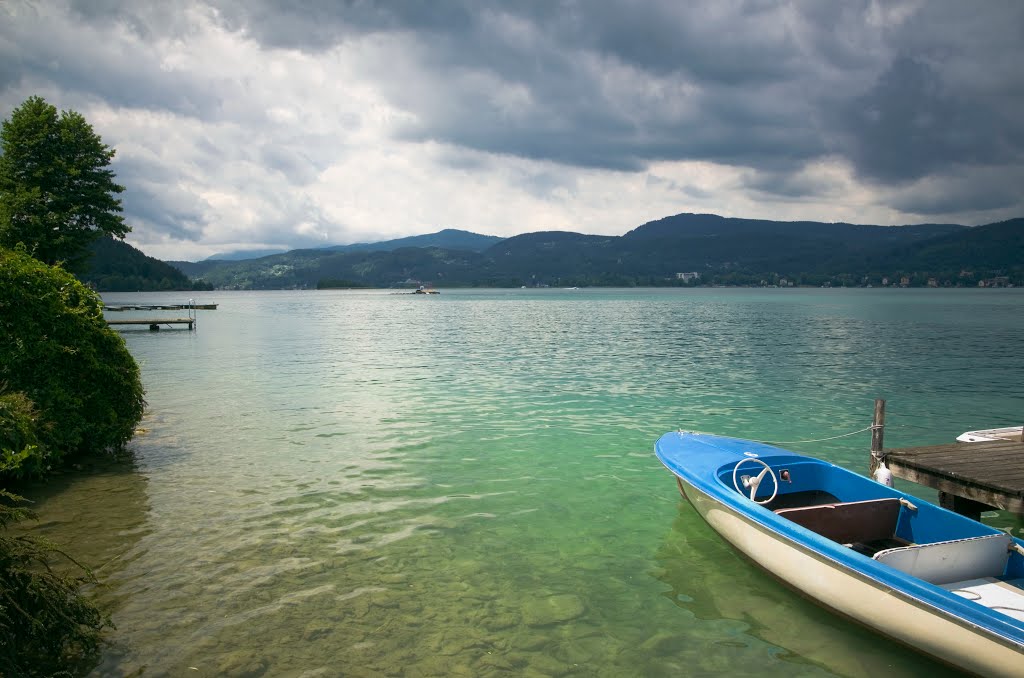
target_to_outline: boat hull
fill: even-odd
[[[1021,676],[1023,658],[1018,644],[987,632],[970,623],[902,592],[885,583],[844,567],[826,555],[786,538],[681,479],[680,486],[685,496],[708,524],[735,548],[780,580],[791,585],[813,600],[886,636],[963,670],[985,676]]]

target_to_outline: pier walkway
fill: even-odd
[[[136,311],[140,310],[144,311],[157,310],[184,310],[188,309],[207,310],[217,310],[217,304],[187,304],[134,304],[104,305],[103,310],[108,311],[120,312],[123,311]]]
[[[112,326],[117,325],[148,325],[151,331],[158,331],[162,325],[170,326],[177,325],[187,325],[189,330],[195,329],[196,320],[193,316],[189,318],[152,319],[107,320],[107,324]]]
[[[894,476],[939,490],[940,505],[978,520],[981,512],[995,508],[1024,515],[1024,441],[1010,440],[993,440],[980,442],[959,442],[941,445],[885,450],[885,463]]]
[[[108,318],[106,321],[109,326],[118,326],[147,325],[150,331],[159,331],[162,326],[186,325],[190,331],[197,327],[197,310],[213,310],[217,309],[217,304],[196,304],[194,300],[190,299],[186,304],[127,304],[103,305],[104,312],[175,310],[188,310],[188,317],[168,318],[135,318],[112,320]]]

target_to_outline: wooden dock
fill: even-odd
[[[218,305],[214,303],[212,304],[187,304],[133,304],[111,305],[104,305],[103,309],[106,311],[112,311],[116,312],[129,311],[176,310],[196,309],[197,310],[216,310]]]
[[[106,320],[108,325],[148,325],[151,331],[159,331],[162,325],[170,326],[177,325],[187,325],[189,330],[193,330],[197,320],[192,316],[191,318],[149,319]]]
[[[978,519],[983,511],[995,508],[1024,515],[1024,441],[1005,440],[978,442],[958,442],[941,445],[885,450],[884,461],[893,475],[938,490],[941,505],[962,514]]]
[[[134,319],[116,320],[107,319],[108,326],[139,325],[147,325],[151,331],[159,331],[162,326],[186,325],[190,331],[197,327],[197,310],[213,310],[217,309],[217,304],[196,304],[193,299],[189,299],[188,303],[180,304],[136,304],[104,305],[103,311],[146,311],[169,310],[188,310],[188,317],[182,318]]]

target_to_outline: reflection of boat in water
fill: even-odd
[[[720,647],[716,652],[729,654],[732,666],[742,666],[742,655],[731,648],[741,644],[756,648],[759,640],[769,646],[758,649],[760,653],[783,665],[790,665],[794,675],[817,675],[808,666],[819,666],[832,676],[914,676],[927,675],[931,678],[959,678],[962,674],[872,632],[863,626],[837,616],[804,597],[795,595],[760,568],[755,568],[712,529],[685,500],[679,507],[655,554],[658,566],[652,574],[667,587],[663,594],[681,610],[673,622],[680,625],[676,639],[687,643],[692,628],[705,626],[728,630],[713,642]],[[765,676],[782,674],[777,666],[763,665],[757,670]],[[695,668],[690,675],[702,674]]]
[[[985,675],[1019,675],[1024,649],[1024,543],[1000,531],[915,498],[828,463],[760,443],[709,435],[679,432],[666,434],[655,445],[656,456],[675,474],[681,491],[714,530],[766,570],[813,600],[909,646],[965,670]]]

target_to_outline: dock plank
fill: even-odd
[[[886,463],[894,476],[924,485],[946,493],[1024,515],[1024,442],[999,440],[970,443],[960,443],[888,450],[885,454]]]
[[[117,312],[126,311],[176,310],[216,310],[218,305],[216,303],[208,304],[157,304],[104,304],[104,310]]]
[[[194,327],[196,322],[195,318],[171,318],[169,319],[139,319],[107,320],[107,324],[111,326],[116,325],[146,325],[153,329],[159,329],[159,325],[187,325],[190,330]]]

